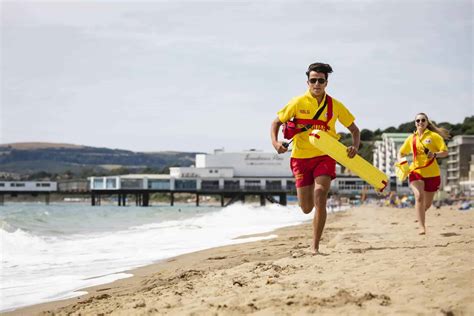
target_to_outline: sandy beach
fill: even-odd
[[[311,233],[311,223],[281,229],[265,235],[275,234],[279,237],[260,241],[211,249],[177,257],[132,271],[134,277],[87,289],[88,295],[66,300],[31,306],[4,314],[11,315],[136,315],[155,314],[178,315],[235,315],[244,314],[267,315],[301,315],[314,313],[321,315],[474,315],[474,279],[473,268],[474,212],[463,212],[447,207],[429,210],[427,216],[427,236],[418,236],[415,209],[399,209],[367,206],[329,215],[322,241],[322,255],[312,256],[309,252]]]

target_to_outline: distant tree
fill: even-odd
[[[368,161],[372,163],[373,161],[373,152],[374,148],[373,141],[362,141],[359,150],[359,155],[361,156]]]
[[[399,124],[398,131],[400,133],[410,133],[414,131],[415,130],[415,126],[413,122],[409,121],[411,122],[404,123],[400,125]]]
[[[79,174],[79,178],[85,179],[85,178],[97,175],[93,168],[87,167],[85,168],[83,168]]]
[[[352,137],[351,133],[344,133],[342,132],[338,134],[342,135],[341,136],[339,140],[342,143],[347,146],[350,146],[352,143]]]
[[[361,134],[360,132],[360,137],[362,141],[369,141],[373,139],[374,133],[370,130],[366,129],[362,129]]]
[[[397,128],[396,128],[392,126],[389,127],[382,132],[385,133],[396,133],[398,132]]]
[[[110,175],[118,175],[129,174],[130,172],[131,171],[127,168],[121,167],[120,168],[116,168],[111,170],[110,173]]]
[[[147,167],[143,169],[139,172],[142,174],[160,174],[160,170],[157,169],[152,167]]]
[[[26,180],[30,180],[31,181],[36,180],[49,181],[56,177],[54,177],[54,175],[45,171],[39,171],[27,176]]]
[[[474,135],[474,116],[470,116],[465,118],[462,124],[462,128],[461,129],[463,133],[463,134],[470,135]]]
[[[376,140],[381,140],[382,130],[378,129],[376,129],[373,134],[373,138],[374,142]]]

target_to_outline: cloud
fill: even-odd
[[[305,70],[308,64],[318,60],[330,63],[335,70],[330,79],[328,93],[345,103],[356,116],[360,128],[383,128],[409,121],[418,109],[425,111],[434,119],[458,122],[472,113],[472,4],[468,1],[385,1],[271,1],[234,1],[230,2],[204,1],[117,2],[101,1],[73,2],[6,2],[2,4],[2,142],[38,140],[65,142],[140,150],[193,150],[208,151],[222,146],[236,150],[252,147],[271,150],[268,128],[279,109],[294,96],[304,93],[306,86]]]

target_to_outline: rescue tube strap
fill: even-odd
[[[413,161],[415,164],[416,160],[417,152],[416,140],[417,136],[416,131],[413,137],[412,149],[413,153]],[[411,171],[412,172],[419,169],[425,168],[431,165],[435,160],[435,158],[433,158],[429,160],[424,166],[420,166],[416,168]]]
[[[326,95],[326,99],[324,105],[318,110],[313,118],[314,119],[297,119],[297,118],[293,121],[297,124],[310,125],[318,125],[323,126],[328,130],[329,130],[328,123],[332,118],[333,114],[333,102],[332,98],[328,95]],[[327,120],[325,121],[319,120],[319,118],[322,113],[326,107],[327,105]],[[305,126],[306,130],[312,127],[310,126]]]

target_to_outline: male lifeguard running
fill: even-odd
[[[306,93],[293,99],[277,113],[278,117],[271,124],[271,135],[272,145],[278,153],[283,153],[288,150],[278,138],[279,129],[282,124],[291,121],[296,124],[297,133],[293,138],[293,148],[291,156],[291,169],[295,178],[298,199],[300,207],[305,214],[309,214],[315,206],[316,210],[313,220],[313,239],[311,250],[313,254],[319,254],[319,246],[326,220],[327,211],[326,206],[327,195],[330,188],[331,180],[336,177],[336,161],[314,147],[309,141],[309,134],[314,129],[325,130],[337,140],[338,136],[334,127],[337,120],[343,125],[348,128],[352,135],[352,146],[348,147],[348,155],[351,159],[357,154],[360,142],[360,134],[359,129],[354,122],[355,118],[342,103],[326,94],[325,90],[328,83],[328,74],[332,72],[331,65],[322,63],[314,63],[309,66],[306,73],[308,89]]]

